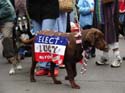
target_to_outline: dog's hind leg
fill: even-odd
[[[34,77],[34,73],[37,62],[33,60],[32,61],[32,65],[30,71],[30,81],[32,82],[36,82],[35,78]]]
[[[50,73],[52,78],[54,82],[54,84],[62,84],[61,81],[57,80],[54,74],[54,72],[56,64],[52,62],[51,61],[50,69]]]
[[[70,83],[72,88],[79,89],[80,89],[80,86],[76,84],[74,79],[77,73],[76,72],[76,63],[72,63],[66,62],[65,65],[66,65],[66,69],[68,76],[65,78],[68,79]]]

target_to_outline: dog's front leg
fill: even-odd
[[[61,84],[61,81],[57,80],[54,74],[54,72],[56,64],[52,62],[51,63],[50,70],[51,76],[54,82],[54,84]]]
[[[32,61],[32,65],[30,71],[30,81],[32,82],[36,82],[36,81],[34,77],[34,72],[37,62],[33,60]]]
[[[66,62],[65,64],[68,77],[67,75],[66,79],[69,80],[70,83],[72,88],[79,89],[80,89],[80,86],[77,84],[76,84],[74,79],[77,73],[76,70],[76,63],[72,63]]]

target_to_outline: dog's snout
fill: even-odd
[[[103,50],[102,48],[103,51],[108,52],[109,48],[108,44],[107,44],[105,40],[103,43]]]
[[[105,52],[108,52],[109,50],[109,48],[107,44],[104,49]]]

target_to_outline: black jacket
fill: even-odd
[[[58,0],[27,0],[27,8],[29,15],[31,19],[39,20],[51,18],[54,19],[58,17],[59,15],[59,7]]]

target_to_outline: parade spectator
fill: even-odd
[[[78,3],[78,7],[79,17],[80,27],[83,29],[88,29],[92,28],[93,24],[93,19],[94,5],[94,0],[79,0]],[[93,47],[87,47],[86,45],[86,49],[85,49],[88,55],[88,59],[90,57],[95,57],[95,48]]]
[[[104,37],[109,47],[109,50],[112,49],[113,51],[113,58],[114,56],[113,60],[114,59],[112,63],[111,62],[111,67],[120,67],[122,62],[122,60],[120,54],[119,48],[118,33],[118,28],[117,24],[118,20],[118,4],[117,0],[112,0],[112,2],[107,2],[107,3],[105,2],[104,4],[103,0],[95,0],[95,12],[94,19],[96,19],[94,23],[95,27],[99,28],[100,29],[104,32]],[[108,52],[103,52],[103,54],[99,60],[97,61],[96,62],[97,65],[103,65],[108,64],[109,58],[109,54],[108,56],[109,51]]]
[[[13,6],[10,1],[11,0],[0,0],[0,32],[2,32],[3,36],[2,44],[3,46],[3,55],[6,59],[7,58],[8,61],[12,63],[12,66],[9,72],[10,75],[12,73],[15,72],[14,68],[15,68],[17,61],[16,49],[15,48],[13,42],[12,35],[13,31],[14,21],[16,17],[16,14]]]
[[[59,16],[59,7],[58,0],[27,0],[27,9],[30,17],[32,21],[33,29],[34,32],[37,33],[40,31],[45,30],[53,30],[54,32],[55,23],[56,25],[56,20]],[[49,70],[50,66],[49,67],[48,62],[41,62],[41,63],[39,62],[38,64],[41,68],[42,66],[42,69],[37,71],[36,74],[37,75],[45,75],[49,74]],[[54,75],[57,76],[58,74],[59,73],[55,73],[59,71],[55,71],[58,69],[55,70]]]

